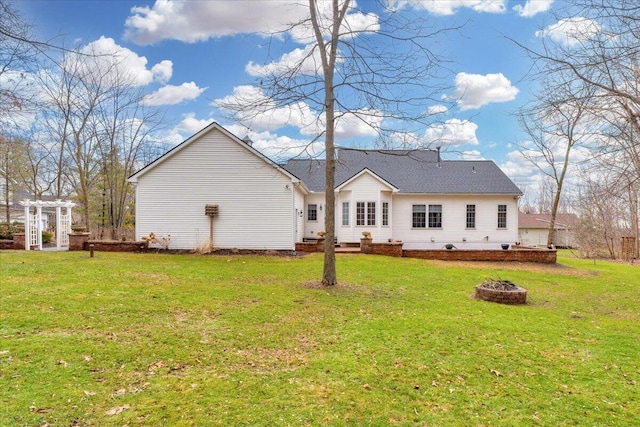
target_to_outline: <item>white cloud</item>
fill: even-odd
[[[468,150],[460,153],[459,158],[462,160],[484,160],[484,158],[479,150]]]
[[[160,139],[164,142],[168,143],[170,146],[174,146],[182,142],[208,126],[213,122],[217,120],[210,118],[200,119],[196,117],[196,113],[191,112],[183,115],[183,117],[179,124],[172,128],[164,135]]]
[[[484,75],[474,74],[469,74],[462,72],[457,75],[455,80],[456,88],[454,95],[461,110],[476,109],[490,103],[499,102],[505,102],[513,100],[519,92],[519,89],[512,85],[510,81],[501,73]]]
[[[538,170],[519,150],[506,153],[507,160],[499,165],[503,172],[513,179],[523,180],[523,178],[528,178],[535,174]]]
[[[257,65],[251,62],[246,66],[246,70],[249,75],[258,76],[276,74],[282,74],[297,69],[299,74],[311,75],[320,73],[322,69],[321,58],[317,49],[314,50],[314,45],[308,45],[302,49],[298,48],[282,56],[278,61],[265,65]]]
[[[436,124],[429,127],[426,131],[423,140],[427,146],[456,146],[469,144],[472,145],[478,145],[479,143],[476,136],[476,132],[478,125],[467,120],[451,119],[442,124]]]
[[[440,104],[438,105],[430,106],[427,111],[428,116],[429,115],[434,115],[444,113],[448,111],[448,107],[444,105]]]
[[[575,17],[573,18],[563,19],[548,27],[535,33],[537,37],[549,37],[554,41],[568,47],[574,46],[585,42],[602,31],[602,27],[596,22],[590,19],[582,17]]]
[[[406,6],[412,7],[416,9],[423,9],[435,15],[452,15],[456,13],[457,9],[464,8],[469,8],[477,12],[494,13],[505,13],[507,0],[396,0],[388,2],[394,7],[400,9]]]
[[[180,2],[165,0],[157,0],[153,6],[136,6],[131,9],[132,16],[127,17],[124,37],[142,45],[152,44],[165,39],[172,39],[190,43],[206,40],[210,38],[242,33],[280,31],[284,30],[286,22],[296,22],[306,15],[305,7],[286,1],[257,2],[253,1],[198,1]]]
[[[554,1],[555,0],[527,0],[524,5],[517,5],[512,8],[517,12],[519,16],[524,17],[532,17],[539,13],[545,12],[549,10]]]
[[[207,88],[200,88],[193,82],[188,82],[179,86],[169,85],[162,87],[155,92],[144,97],[143,101],[145,105],[155,106],[166,105],[174,105],[186,100],[192,100],[198,97]]]
[[[151,69],[147,68],[148,61],[146,57],[140,56],[135,52],[127,48],[120,46],[111,38],[101,36],[98,40],[92,41],[78,50],[84,56],[68,53],[65,58],[65,63],[69,66],[77,61],[80,69],[88,74],[98,72],[104,75],[110,75],[115,79],[124,79],[136,86],[144,86],[156,81],[164,82],[171,77],[172,69],[172,61],[164,60],[155,65]]]
[[[335,135],[337,139],[351,139],[366,136],[373,137],[377,136],[383,118],[379,111],[371,109],[372,110],[362,110],[352,111],[340,114],[336,120],[336,124]],[[324,123],[323,116],[321,122]]]
[[[324,141],[317,141],[313,142],[309,139],[297,139],[282,135],[280,135],[266,131],[260,132],[250,130],[240,125],[235,124],[224,127],[239,138],[249,137],[253,143],[252,146],[263,154],[271,159],[276,160],[286,159],[299,156],[305,157],[310,155],[316,156],[324,151]]]
[[[313,136],[321,134],[324,129],[324,116],[320,116],[304,102],[299,102],[284,106],[277,106],[275,102],[264,95],[259,87],[245,85],[235,87],[233,94],[214,100],[213,104],[221,109],[234,114],[238,122],[248,128],[258,131],[273,131],[288,126],[296,127],[302,135]],[[343,113],[336,112],[336,139],[343,139],[376,135],[376,130],[382,120],[381,114],[375,110],[360,110]]]
[[[157,82],[165,83],[169,81],[172,75],[173,71],[173,65],[172,61],[168,60],[164,60],[159,63],[153,66],[151,70],[153,72],[154,78]]]
[[[285,106],[279,107],[270,99],[264,95],[263,90],[255,86],[243,85],[234,88],[233,94],[214,100],[213,104],[222,109],[235,114],[238,122],[252,129],[260,131],[277,129],[289,125],[303,130],[314,126],[316,115],[307,104],[300,102]]]
[[[142,45],[146,45],[169,39],[192,43],[212,38],[245,33],[274,34],[288,30],[295,40],[306,43],[314,37],[310,27],[303,25],[295,25],[292,30],[291,25],[308,19],[309,15],[308,5],[303,2],[288,0],[255,1],[243,0],[193,1],[183,1],[156,0],[153,6],[136,6],[131,9],[132,14],[125,22],[126,29],[123,37]],[[349,13],[345,20],[345,28],[358,31],[377,31],[379,27],[376,14]],[[327,2],[320,2],[321,16],[331,4]]]

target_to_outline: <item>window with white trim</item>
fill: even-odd
[[[387,202],[382,202],[382,226],[388,226],[389,224],[389,203]]]
[[[307,220],[310,221],[317,221],[317,204],[308,204],[307,209]]]
[[[476,205],[466,205],[466,228],[470,229],[474,229],[476,226]]]
[[[356,225],[361,226],[375,226],[376,222],[376,202],[356,202]]]
[[[498,209],[497,226],[500,229],[506,229],[507,227],[507,205],[498,205]]]
[[[428,228],[442,228],[442,205],[429,205],[428,220]]]
[[[349,219],[350,203],[348,202],[343,202],[342,205],[342,226],[349,226],[350,222]]]
[[[418,205],[413,205],[412,210],[412,228],[426,228],[426,205],[422,204]]]

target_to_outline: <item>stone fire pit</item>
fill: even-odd
[[[516,305],[526,303],[527,290],[519,287],[507,280],[486,279],[486,280],[475,288],[475,298],[498,303]]]

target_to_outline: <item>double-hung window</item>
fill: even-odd
[[[429,205],[428,220],[428,228],[442,228],[442,205]]]
[[[476,205],[466,205],[466,228],[469,229],[474,229],[476,226]]]
[[[497,226],[500,229],[506,229],[507,227],[507,205],[498,205],[498,209]]]
[[[376,222],[376,202],[356,202],[356,226],[375,226]]]
[[[389,203],[387,202],[383,202],[382,205],[382,226],[388,226],[389,224]]]
[[[350,223],[349,219],[350,207],[350,203],[348,202],[343,202],[342,205],[342,226],[349,226]]]
[[[413,205],[412,212],[412,228],[426,228],[426,205],[420,204],[422,205]]]
[[[307,209],[307,220],[310,221],[317,221],[317,204],[308,204]]]

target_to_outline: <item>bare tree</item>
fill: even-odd
[[[544,36],[541,48],[523,47],[537,63],[539,72],[543,74],[565,73],[589,88],[598,98],[602,127],[608,127],[613,120],[615,127],[632,127],[636,135],[640,134],[640,48],[640,5],[634,0],[576,0],[565,3],[556,16],[558,21],[554,26],[541,30],[540,34]],[[629,138],[611,138],[604,144],[605,152],[601,149],[593,149],[594,156],[604,160],[615,158],[624,164],[616,164],[616,168],[625,175],[620,178],[628,182],[627,193],[631,206],[637,204],[638,187],[633,187],[640,173],[637,160],[637,141]],[[634,233],[638,243],[638,210],[631,209]],[[625,152],[621,157],[610,154],[617,151]]]
[[[336,130],[340,124],[367,125],[382,140],[389,141],[396,132],[407,133],[423,130],[433,119],[426,108],[429,104],[442,102],[439,96],[445,91],[434,83],[447,72],[442,54],[436,51],[433,41],[438,33],[451,29],[434,29],[432,24],[415,13],[405,15],[390,3],[382,2],[377,3],[382,11],[380,15],[361,12],[351,0],[336,0],[328,1],[308,0],[308,18],[292,24],[286,33],[295,34],[306,44],[296,61],[275,61],[254,71],[261,96],[236,97],[232,102],[220,103],[220,107],[232,111],[236,119],[251,129],[253,120],[262,119],[275,111],[297,111],[308,108],[315,117],[302,125],[307,129],[317,129],[312,142],[323,141],[325,160],[325,244],[322,283],[329,286],[337,283],[335,263],[335,208]]]
[[[593,89],[579,81],[564,79],[563,73],[547,75],[541,83],[542,90],[531,105],[522,109],[519,114],[520,123],[531,139],[520,145],[520,153],[546,176],[550,178],[553,185],[553,195],[549,210],[551,216],[548,233],[547,245],[553,245],[556,218],[560,205],[563,189],[571,161],[572,150],[576,145],[585,144],[593,137],[591,127],[592,123],[589,111],[593,97]]]
[[[140,88],[136,88],[132,77],[118,66],[111,72],[109,88],[104,100],[96,109],[96,123],[98,127],[98,148],[101,164],[99,173],[102,179],[103,203],[101,232],[109,228],[112,240],[121,237],[117,234],[122,229],[126,214],[134,200],[132,185],[126,179],[135,171],[137,163],[141,157],[144,145],[152,132],[156,131],[161,122],[162,112],[157,108],[144,106],[144,93]]]
[[[28,84],[27,72],[33,68],[36,50],[30,34],[31,29],[7,0],[0,0],[0,123],[15,118],[13,115],[23,113],[33,98],[34,92],[24,89]]]

